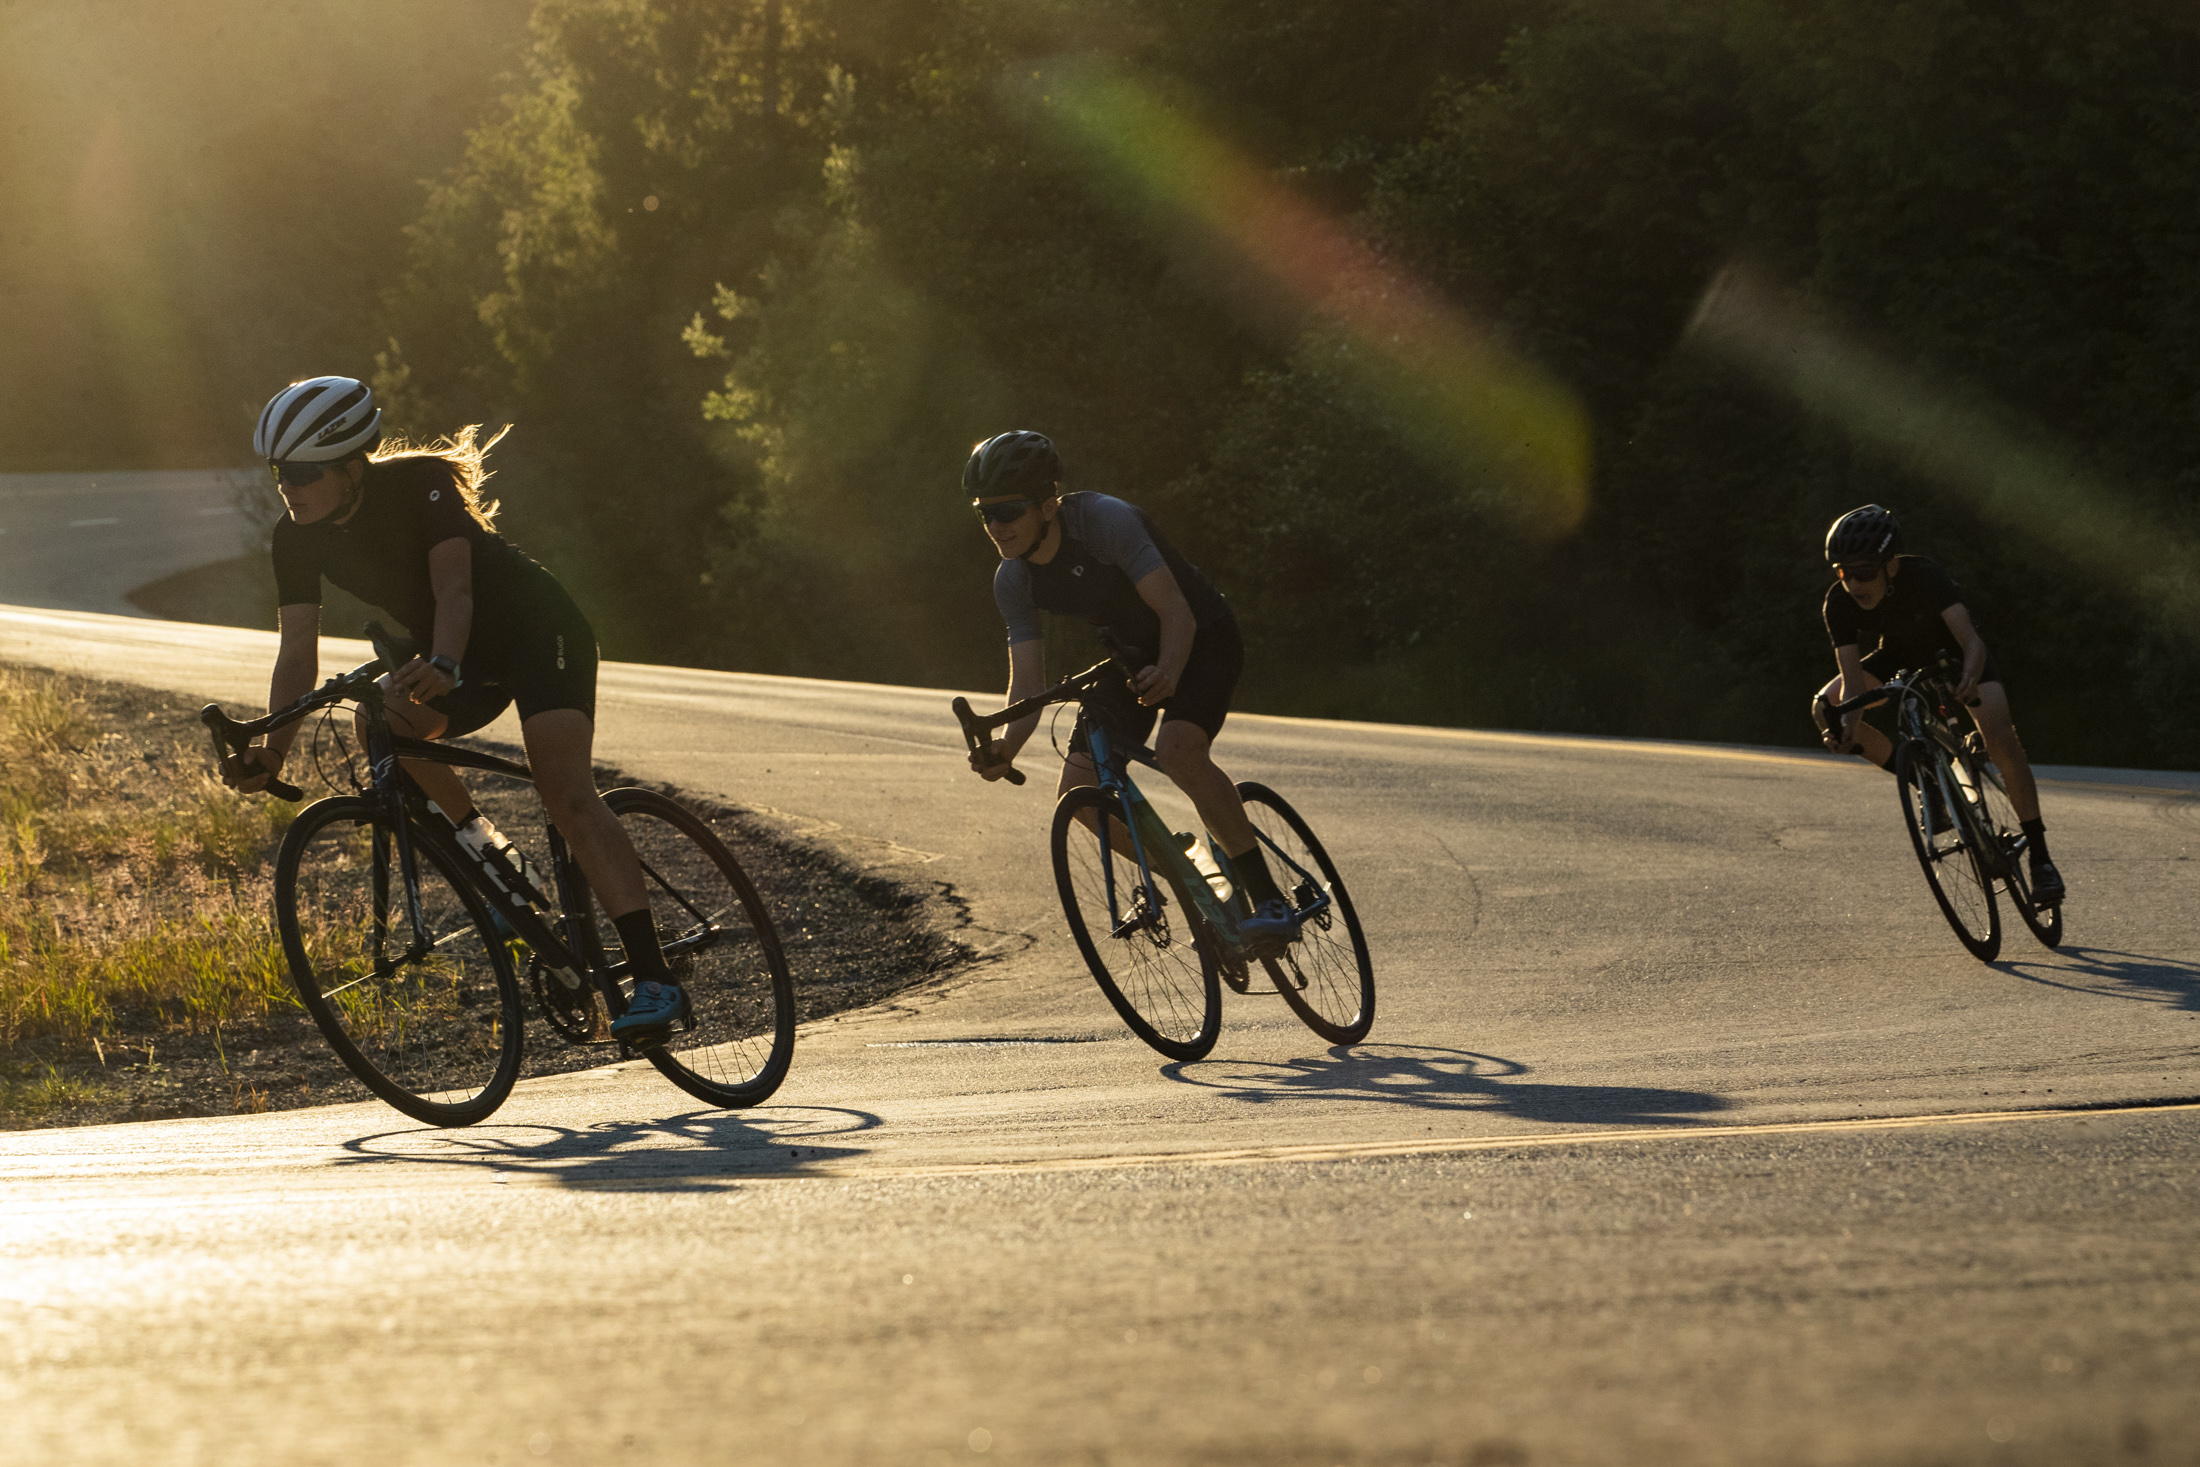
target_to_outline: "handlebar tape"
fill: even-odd
[[[228,758],[241,756],[249,746],[249,737],[240,734],[239,727],[218,705],[209,703],[201,710],[201,721],[209,730],[218,766]],[[286,802],[297,803],[304,799],[304,791],[299,787],[271,776],[263,791]]]
[[[970,751],[976,753],[989,742],[983,735],[984,723],[971,708],[966,698],[958,696],[952,702],[951,706],[961,725]],[[1025,775],[1011,766],[1004,776],[1012,785],[1022,786],[1026,781]]]

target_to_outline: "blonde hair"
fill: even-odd
[[[487,454],[512,428],[508,423],[484,442],[477,441],[482,425],[474,424],[423,444],[413,444],[400,435],[385,439],[367,455],[369,464],[378,464],[398,459],[431,457],[445,461],[452,469],[454,482],[470,515],[485,529],[493,529],[500,502],[483,498],[482,487],[493,472],[483,466]]]

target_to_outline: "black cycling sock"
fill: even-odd
[[[636,980],[652,980],[664,983],[676,983],[664,958],[651,911],[646,907],[612,919]]]
[[[2030,857],[2035,861],[2050,861],[2044,836],[2044,824],[2040,819],[2020,822],[2020,829],[2027,838]]]
[[[1231,871],[1246,894],[1252,906],[1256,908],[1271,900],[1284,900],[1275,883],[1257,841],[1247,852],[1229,855]]]

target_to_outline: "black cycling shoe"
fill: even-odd
[[[2043,909],[2058,906],[2064,901],[2066,894],[2065,884],[2054,864],[2049,860],[2034,858],[2030,864],[2030,880],[2032,900],[2035,908]]]
[[[610,1027],[611,1037],[639,1048],[646,1048],[665,1042],[672,1026],[689,1013],[689,999],[684,989],[678,985],[650,980],[639,981],[625,1011]]]
[[[1250,915],[1240,918],[1237,924],[1243,950],[1249,958],[1262,958],[1278,955],[1300,936],[1300,924],[1291,904],[1279,897],[1261,903]]]

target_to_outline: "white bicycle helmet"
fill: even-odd
[[[361,381],[341,376],[322,376],[291,384],[273,397],[260,414],[254,437],[254,453],[271,462],[331,462],[372,446],[379,439],[380,410],[375,406],[370,389]]]

